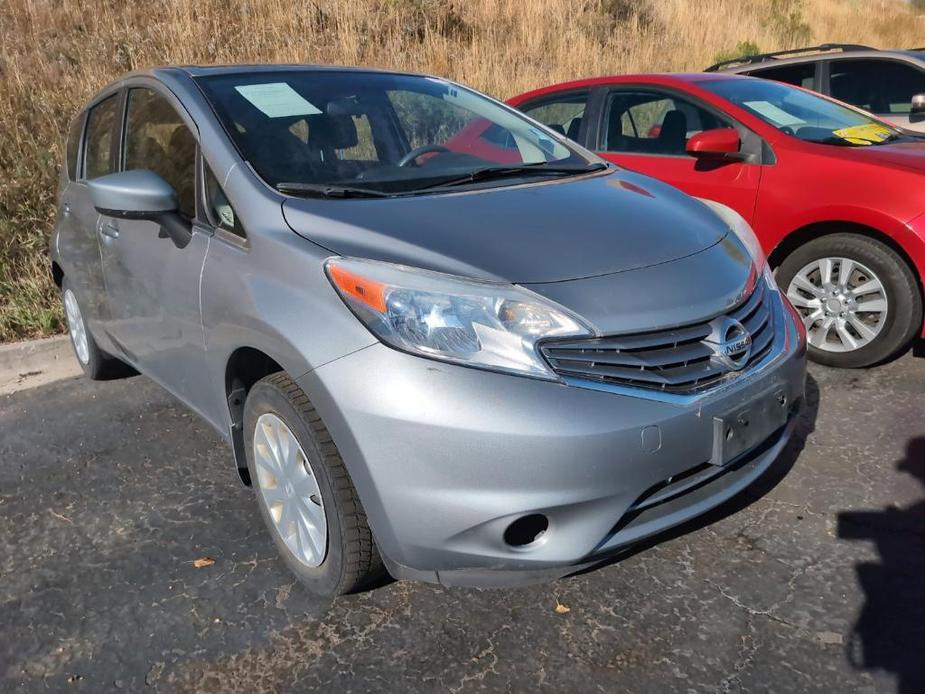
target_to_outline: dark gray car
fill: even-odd
[[[925,47],[906,50],[884,50],[855,44],[824,44],[819,46],[742,56],[709,66],[706,70],[738,73],[788,83],[816,91],[870,112],[887,121],[906,129],[925,133]]]
[[[241,478],[253,486],[264,518],[287,564],[314,591],[332,595],[360,588],[385,568],[395,577],[471,585],[502,585],[554,578],[598,561],[721,503],[760,476],[786,443],[803,393],[806,344],[801,322],[778,290],[748,224],[726,207],[695,200],[662,183],[616,168],[497,101],[445,80],[415,75],[295,66],[168,68],[128,75],[100,92],[73,121],[51,254],[77,356],[90,378],[104,378],[129,365],[160,383],[215,427],[230,444]]]

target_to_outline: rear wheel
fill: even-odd
[[[328,597],[356,591],[381,576],[383,569],[361,502],[335,445],[319,416],[300,387],[284,373],[276,373],[257,382],[251,389],[246,400],[244,418],[247,464],[263,519],[287,565],[311,591]]]
[[[833,234],[816,239],[800,247],[784,260],[777,272],[778,283],[802,316],[806,327],[810,359],[830,366],[853,368],[870,366],[889,359],[907,347],[920,329],[922,322],[922,293],[911,270],[895,251],[876,240],[853,234]]]
[[[82,369],[87,377],[93,380],[102,380],[131,371],[124,364],[101,350],[87,327],[80,304],[74,291],[68,280],[64,278],[62,282],[62,297],[70,340],[75,354]]]

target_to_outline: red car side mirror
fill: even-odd
[[[686,147],[687,153],[697,158],[704,159],[739,160],[743,158],[740,149],[740,139],[737,130],[730,128],[719,128],[703,131],[694,135],[688,140]]]

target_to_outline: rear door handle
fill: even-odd
[[[65,202],[62,207],[62,217],[66,217],[70,216],[71,210],[69,203]]]
[[[100,232],[101,234],[110,238],[117,239],[119,236],[119,231],[118,227],[115,222],[107,221],[103,221],[100,226]]]

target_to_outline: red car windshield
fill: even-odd
[[[849,108],[827,98],[781,83],[762,79],[719,79],[701,81],[698,85],[737,105],[782,132],[805,141],[842,146],[865,146],[878,145],[894,141],[903,136],[901,132],[885,123],[860,111]]]

